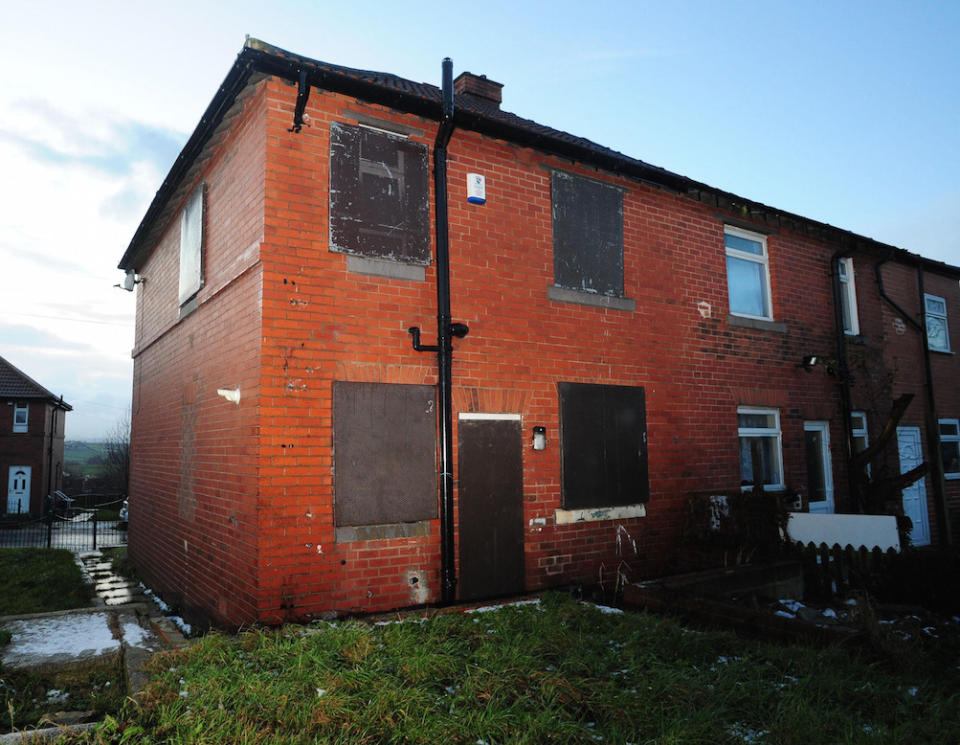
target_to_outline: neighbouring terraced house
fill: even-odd
[[[926,475],[901,494],[915,543],[945,543],[960,526],[960,366],[960,268],[722,191],[503,110],[500,83],[443,65],[443,87],[308,59],[251,39],[245,45],[162,185],[119,264],[137,290],[131,454],[130,554],[144,579],[189,616],[231,625],[383,610],[424,603],[473,599],[628,575],[633,580],[671,568],[689,495],[750,488],[757,473],[768,491],[813,512],[855,512],[862,508],[852,455],[879,440],[895,400],[914,394],[889,446],[871,460],[870,470],[899,473],[926,461]]]

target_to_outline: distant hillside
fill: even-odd
[[[64,446],[64,471],[73,476],[101,476],[106,461],[107,444],[103,442],[93,441],[66,440]]]

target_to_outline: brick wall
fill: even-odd
[[[837,378],[799,365],[804,355],[836,356],[829,261],[836,247],[780,228],[767,235],[775,324],[739,324],[728,317],[723,221],[751,222],[670,193],[458,129],[449,146],[452,317],[471,326],[468,338],[454,341],[454,452],[458,413],[508,413],[522,416],[526,588],[611,580],[617,570],[633,580],[663,572],[675,559],[687,495],[693,491],[734,489],[740,482],[736,410],[739,405],[774,407],[780,411],[786,487],[807,491],[803,425],[810,420],[829,422],[837,505],[847,503],[846,445]],[[227,622],[265,621],[380,610],[439,600],[439,520],[427,521],[410,537],[336,541],[333,513],[332,385],[336,380],[435,385],[435,355],[414,353],[406,328],[421,325],[425,341],[435,337],[435,266],[426,266],[424,282],[350,272],[346,255],[328,250],[329,124],[376,120],[403,125],[415,140],[432,147],[436,124],[324,91],[310,96],[308,127],[289,133],[297,88],[268,78],[243,103],[243,112],[194,176],[209,185],[206,281],[196,313],[178,321],[175,292],[180,213],[171,213],[170,224],[146,268],[138,309],[138,352],[135,370],[131,550],[147,577],[188,607]],[[646,393],[650,494],[645,517],[558,525],[554,513],[561,505],[560,431],[557,386],[560,381],[644,386]],[[554,168],[608,182],[624,190],[624,288],[634,312],[560,302],[547,298],[553,275],[550,174]],[[879,359],[892,322],[865,265],[858,281],[861,306],[863,384],[854,391],[854,408],[870,409],[871,428],[882,424],[875,399],[888,406],[892,388],[915,385],[916,334],[905,333],[889,358]],[[486,175],[487,204],[466,203],[466,173]],[[547,427],[548,449],[535,453],[528,443],[533,425]],[[239,407],[218,398],[214,389],[239,384],[243,394]],[[891,265],[890,284],[906,294],[910,278]],[[884,367],[909,373],[894,386]]]
[[[257,618],[257,480],[259,448],[260,318],[262,270],[259,260],[263,234],[265,110],[261,86],[234,107],[231,127],[195,169],[181,202],[171,210],[158,245],[139,272],[146,280],[138,289],[132,416],[129,553],[145,580],[169,602],[182,606],[183,611],[229,623],[250,622]],[[178,306],[180,214],[185,199],[201,182],[206,184],[204,280],[193,311]],[[218,395],[218,389],[240,389],[239,406]]]

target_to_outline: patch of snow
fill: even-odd
[[[122,626],[122,630],[124,641],[129,645],[136,646],[151,638],[150,634],[136,623],[129,621],[125,621]]]
[[[827,608],[822,611],[822,615],[827,618],[837,618],[837,612],[830,608]]]
[[[517,601],[515,602],[481,607],[465,610],[464,612],[468,614],[490,612],[513,606],[525,606],[529,605],[538,606],[541,600],[537,599]]]
[[[795,614],[791,612],[783,610],[777,610],[774,615],[792,619],[795,618]]]
[[[5,626],[14,636],[15,641],[3,650],[3,662],[20,656],[47,655],[63,655],[74,657],[90,654],[97,655],[120,647],[120,642],[114,639],[107,623],[107,613],[85,613],[68,615],[52,618],[8,622]]]
[[[181,617],[177,616],[168,616],[169,620],[173,622],[180,630],[184,636],[189,636],[192,631],[192,626],[184,621]]]
[[[743,743],[761,743],[768,731],[762,730],[755,730],[744,724],[740,723],[736,723],[728,729],[728,733],[735,737],[738,737]]]
[[[845,601],[845,605],[850,606],[856,606],[857,602],[855,598],[851,598]]]
[[[622,614],[625,612],[621,609],[617,608],[598,604],[588,603],[585,602],[582,604],[591,605],[596,609],[602,613],[609,614]]]
[[[783,607],[796,614],[799,609],[804,607],[804,604],[802,602],[792,599],[786,598],[788,599],[780,599],[779,602]]]
[[[916,686],[913,686],[908,689],[907,688],[907,693],[911,696],[915,697],[920,689]]]
[[[63,703],[69,698],[69,694],[58,689],[47,690],[46,697],[48,703]]]
[[[317,689],[316,687],[316,694],[318,698],[320,698],[327,692],[326,689],[323,689],[318,687]]]

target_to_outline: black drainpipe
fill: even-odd
[[[841,409],[843,421],[842,425],[846,438],[848,456],[846,469],[847,474],[849,497],[855,508],[862,512],[863,508],[860,477],[851,466],[855,451],[851,418],[852,407],[850,390],[851,386],[851,378],[848,364],[846,335],[843,324],[843,315],[841,305],[843,298],[840,286],[839,271],[840,261],[854,253],[856,246],[845,249],[840,249],[832,255],[830,263],[830,275],[834,302],[835,330],[839,371],[838,380],[840,389]]]
[[[892,257],[892,251],[882,261],[877,264],[875,270],[880,296],[894,308],[903,319],[919,332],[922,339],[928,415],[926,421],[929,461],[932,465],[931,481],[933,485],[936,507],[936,515],[941,534],[941,543],[948,546],[952,544],[951,526],[947,517],[946,498],[943,481],[940,449],[939,424],[936,414],[936,403],[926,325],[924,274],[921,264],[917,264],[919,301],[921,313],[920,323],[885,292],[881,269]]]
[[[452,394],[452,337],[464,338],[470,329],[463,323],[451,323],[447,191],[447,146],[455,126],[454,122],[453,65],[450,58],[444,58],[442,65],[442,114],[434,145],[434,178],[436,234],[437,312],[437,345],[421,345],[419,327],[409,328],[415,350],[438,352],[439,396],[438,416],[441,439],[441,477],[440,492],[442,603],[447,604],[455,600],[457,582],[454,557],[453,481]]]

